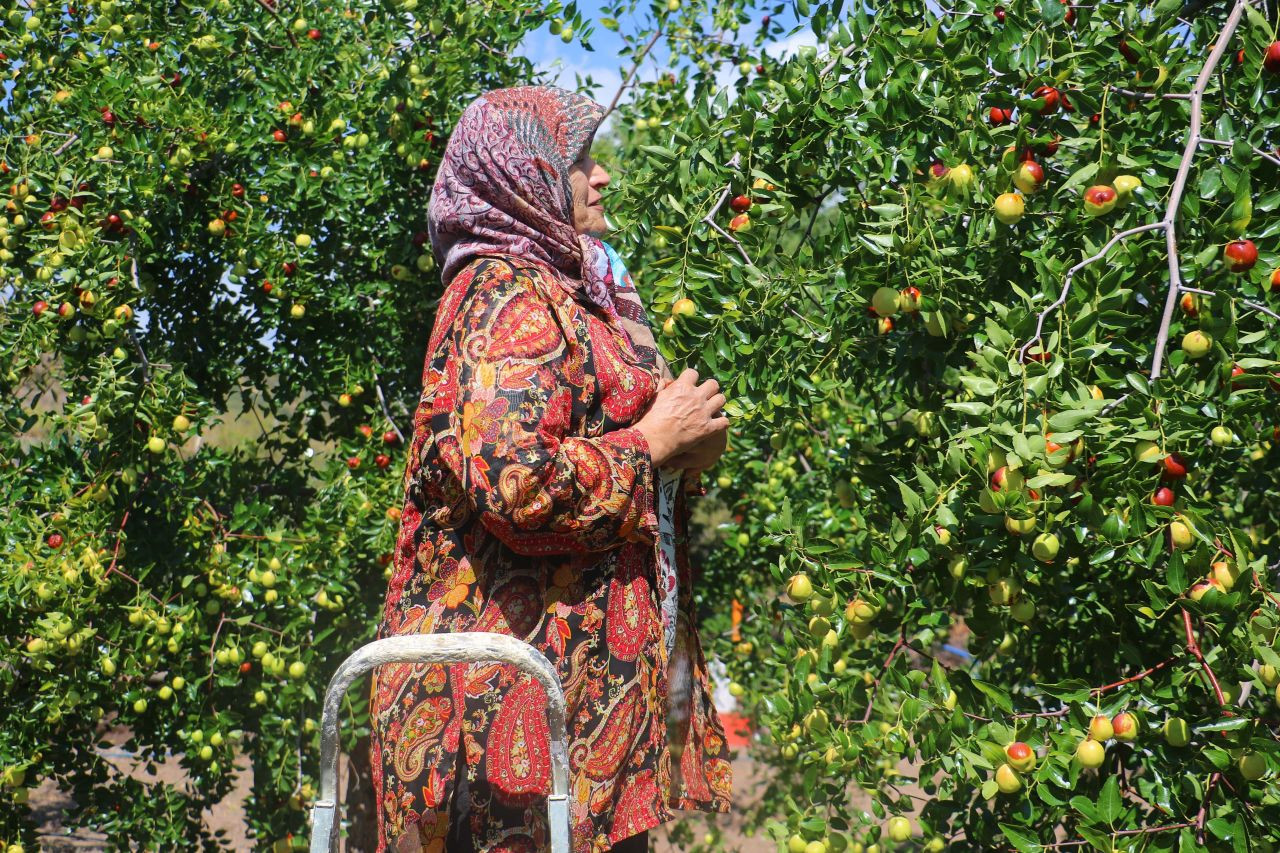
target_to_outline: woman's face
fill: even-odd
[[[572,194],[574,225],[578,233],[599,237],[605,236],[609,229],[602,204],[600,189],[608,184],[610,179],[608,173],[593,159],[589,151],[570,168],[570,179]]]

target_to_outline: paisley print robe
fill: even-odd
[[[710,697],[706,664],[695,624],[687,548],[688,496],[706,494],[698,478],[685,478],[675,494],[677,621],[674,653],[668,654],[659,613],[657,489],[660,481],[643,434],[631,427],[647,410],[659,384],[653,357],[640,358],[615,320],[573,296],[549,267],[517,256],[480,256],[455,276],[441,299],[430,341],[407,470],[402,518],[379,636],[492,630],[532,643],[551,661],[566,692],[573,852],[594,853],[673,818],[675,809],[728,812],[732,783],[725,736]],[[371,698],[372,762],[381,831],[379,850],[543,851],[550,845],[545,812],[551,777],[544,691],[538,683],[506,664],[384,666],[374,673]]]

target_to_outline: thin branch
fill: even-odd
[[[79,135],[73,132],[65,142],[52,152],[52,156],[56,157],[60,155],[65,151],[79,139]]]
[[[1220,706],[1225,707],[1227,703],[1214,673],[1212,669],[1207,662],[1199,645],[1194,632],[1189,611],[1181,609],[1188,651],[1197,659],[1211,684],[1213,691]]]
[[[1190,125],[1183,155],[1170,194],[1164,219],[1169,275],[1168,291],[1155,346],[1150,377],[1151,382],[1157,380],[1162,372],[1165,350],[1181,283],[1181,279],[1176,230],[1176,218],[1187,183],[1193,160],[1201,142],[1203,95],[1228,46],[1229,41],[1237,28],[1247,5],[1246,0],[1237,0],[1216,40],[1215,45],[1201,70],[1191,91],[1191,108]]]
[[[874,706],[874,702],[885,673],[897,654],[905,646],[905,624],[898,638],[882,665],[881,671],[873,683],[864,715],[861,722],[865,725],[870,719]]]
[[[1280,167],[1280,158],[1271,153],[1255,147],[1252,150],[1254,154]],[[1231,147],[1235,144],[1231,141],[1206,138],[1201,138],[1201,144],[1212,145],[1227,147]]]
[[[663,34],[663,29],[660,25],[649,41],[635,57],[632,66],[625,76],[603,115],[601,121],[615,109],[623,93],[628,87],[643,61]]]
[[[1165,221],[1147,224],[1116,233],[1098,252],[1078,263],[1067,272],[1058,298],[1038,315],[1035,336],[1028,340],[1019,350],[1019,361],[1025,361],[1027,350],[1035,343],[1042,342],[1043,326],[1048,315],[1065,304],[1073,277],[1086,266],[1103,258],[1116,243],[1131,236],[1149,231],[1167,228]]]
[[[720,197],[702,221],[729,240],[738,250],[747,265],[752,268],[756,266],[740,242],[733,236],[718,225],[714,220],[715,216],[725,203],[731,191],[732,183],[725,185]],[[740,153],[735,153],[725,165],[729,168],[736,168],[740,163],[741,157]]]
[[[1189,821],[1175,824],[1163,825],[1155,827],[1118,831],[1112,834],[1116,836],[1130,836],[1150,834],[1160,832],[1179,830],[1193,826]],[[1081,840],[1058,842],[1040,846],[1040,850],[1059,849],[1089,845],[1093,842]]]
[[[292,44],[294,48],[298,48],[298,43],[290,28],[283,20],[275,9],[273,4],[267,2],[267,0],[257,0],[258,4],[270,13],[282,27],[286,35]]]
[[[1111,87],[1111,91],[1117,94],[1133,98],[1149,100],[1163,99],[1176,100],[1189,100],[1191,96],[1186,93],[1156,93],[1140,92],[1117,87]]]

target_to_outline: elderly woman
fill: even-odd
[[[717,384],[688,370],[672,380],[624,263],[600,236],[608,231],[599,194],[610,178],[589,152],[604,110],[591,100],[551,86],[490,91],[465,109],[449,142],[429,202],[429,233],[445,286],[430,338],[407,470],[401,523],[379,636],[480,631],[508,634],[537,647],[552,662],[566,693],[573,849],[577,853],[648,850],[647,830],[673,818],[675,809],[728,812],[732,784],[724,734],[710,699],[705,662],[694,619],[686,540],[687,496],[705,494],[699,477],[725,450],[728,425]],[[375,673],[371,698],[372,760],[380,830],[379,851],[543,851],[550,847],[545,805],[550,789],[549,741],[542,685],[507,664],[385,666]]]

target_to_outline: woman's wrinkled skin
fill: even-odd
[[[574,226],[579,233],[602,238],[608,234],[609,227],[606,221],[600,189],[609,183],[610,177],[607,171],[593,159],[589,151],[582,158],[574,164],[569,173],[572,195]]]

